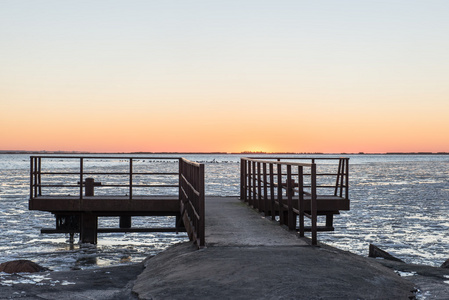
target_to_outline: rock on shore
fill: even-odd
[[[0,264],[0,272],[11,273],[9,274],[16,273],[32,273],[46,271],[49,269],[45,268],[29,260],[15,260],[13,261],[5,262]]]

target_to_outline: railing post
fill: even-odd
[[[83,179],[83,159],[81,156],[80,161],[80,199],[83,199],[83,184],[84,186]]]
[[[267,163],[263,163],[263,182],[262,180],[263,186],[263,201],[262,206],[264,213],[265,216],[268,216],[268,208],[269,206],[267,202],[268,202],[268,191],[267,172]]]
[[[204,168],[204,164],[200,164],[199,166],[198,183],[198,190],[200,194],[198,201],[199,207],[199,215],[200,215],[198,235],[200,239],[200,242],[199,246],[204,248],[205,244],[205,186],[204,179],[205,173]]]
[[[345,175],[346,179],[345,188],[345,199],[349,199],[349,158],[346,158],[345,161],[346,166]]]
[[[296,229],[296,219],[293,210],[293,204],[294,184],[294,179],[292,179],[291,165],[287,165],[287,204],[288,206],[287,223],[289,230],[293,230]]]
[[[245,192],[246,188],[246,162],[242,157],[240,160],[240,200],[242,200],[246,201],[246,196]]]
[[[42,196],[42,189],[41,172],[41,159],[43,158],[39,157],[38,160],[38,179],[37,177],[38,182],[39,192],[38,191],[39,196]]]
[[[133,192],[133,160],[134,159],[130,158],[129,167],[129,199],[132,200]]]
[[[86,178],[85,181],[85,196],[94,196],[94,187],[95,181],[94,183],[94,178]]]
[[[278,205],[278,209],[279,217],[280,221],[279,221],[281,225],[284,224],[285,220],[284,221],[283,207],[283,203],[282,199],[283,195],[282,184],[283,184],[282,179],[282,166],[281,164],[277,164],[277,187],[278,185],[277,193]]]
[[[184,182],[183,179],[183,168],[184,162],[183,158],[179,158],[178,163],[178,191],[178,198],[180,210],[179,218],[177,215],[176,220],[176,226],[177,230],[183,222],[183,218],[184,210],[185,210],[183,202],[185,197],[183,191]]]
[[[346,163],[346,159],[342,159],[342,170],[340,186],[340,192],[339,196],[342,197],[345,192],[344,190],[346,189],[346,176],[347,172]]]
[[[182,200],[183,195],[182,192],[182,177],[183,171],[182,173],[183,163],[183,158],[179,158],[178,163],[178,197],[179,200]]]
[[[275,195],[274,190],[275,192],[274,186],[275,188],[274,179],[274,165],[271,163],[269,163],[270,181],[270,195],[271,203],[270,208],[271,206],[271,212],[272,220],[275,220],[276,215],[275,202]]]
[[[119,228],[131,228],[132,226],[132,217],[128,215],[121,215],[119,218]],[[130,158],[130,173],[129,175],[130,181],[129,185],[130,183],[129,199],[132,199],[132,158]],[[89,178],[86,178],[86,185],[87,183],[87,179]]]
[[[256,162],[253,161],[252,163],[253,177],[252,175],[253,187],[252,191],[253,195],[252,197],[252,201],[251,205],[254,207],[257,200],[257,191],[256,174],[257,176]]]
[[[33,171],[34,167],[34,160],[33,162],[34,158],[32,157],[30,157],[30,199],[34,198],[33,189],[33,175],[34,169]]]
[[[311,223],[312,245],[317,245],[317,196],[316,192],[317,188],[316,184],[316,165],[314,162],[311,167]]]
[[[34,163],[34,197],[37,197],[38,195],[39,188],[38,175],[39,177],[38,170],[38,163],[40,158],[36,157]]]
[[[246,202],[249,204],[251,204],[252,198],[252,182],[251,178],[252,172],[252,167],[251,169],[252,163],[249,161],[247,161],[247,193],[248,197],[246,198]]]
[[[259,162],[257,162],[257,199],[256,203],[258,211],[261,212],[262,210],[261,204],[262,200],[262,191],[261,172],[261,163]]]
[[[340,180],[342,180],[343,176],[344,173],[342,172],[343,164],[343,159],[341,158],[340,157],[339,161],[337,173],[337,175],[335,187],[334,196],[338,196],[338,191],[340,186],[340,193],[341,195],[341,190],[342,188]]]
[[[304,178],[303,167],[299,165],[298,170],[298,187],[299,191],[298,200],[299,220],[299,235],[300,237],[304,237],[304,186]]]

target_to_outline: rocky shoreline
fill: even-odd
[[[82,270],[60,271],[56,272],[46,271],[34,273],[18,273],[14,274],[0,273],[0,299],[110,299],[114,300],[131,299],[151,299],[147,296],[153,294],[151,280],[157,277],[158,282],[166,280],[163,265],[167,263],[169,268],[174,268],[169,262],[181,255],[185,257],[192,254],[197,255],[205,250],[195,251],[189,243],[182,243],[171,247],[157,256],[153,259],[148,259],[142,263],[92,269]],[[410,286],[414,286],[416,291],[403,299],[449,299],[449,269],[438,267],[410,264],[393,260],[374,258],[369,258],[353,255],[352,259],[359,259],[384,266],[396,272],[398,277],[410,281]],[[213,254],[215,267],[210,270],[212,274],[200,274],[210,279],[213,274],[219,272],[217,262],[217,253],[223,252],[212,247],[215,253]],[[332,255],[352,255],[345,252],[322,244],[320,249],[326,249],[332,251]],[[157,294],[155,299],[178,298],[171,292],[166,291],[165,297]],[[203,290],[204,299],[211,295],[206,293],[208,286],[194,287],[198,291]],[[376,294],[368,293],[362,299],[377,299]],[[356,294],[353,298],[348,288],[348,293],[344,293],[347,299],[358,299]],[[343,299],[340,293],[334,292],[335,299]],[[330,286],[326,284],[322,291],[325,295]],[[342,266],[345,272],[350,273],[351,269],[347,266]],[[231,297],[228,292],[225,298],[243,298],[248,296]],[[179,285],[175,288],[189,289],[185,286]],[[327,278],[321,277],[321,283],[326,282]],[[238,275],[234,275],[236,280],[242,280]],[[218,294],[223,293],[224,284]],[[149,268],[153,270],[145,270],[145,264]],[[315,298],[313,294],[309,294],[311,299]],[[249,261],[243,257],[243,251],[240,258]],[[251,252],[250,256],[254,256],[254,252]],[[264,275],[263,271],[258,276]],[[353,281],[354,285],[360,284]],[[176,269],[170,269],[171,273]]]
[[[0,273],[0,299],[79,299],[114,300],[137,299],[131,290],[137,277],[144,269],[143,263],[100,268],[83,270],[59,271],[48,271],[33,273],[18,273],[12,274]]]
[[[435,267],[423,265],[412,264],[390,260],[382,259],[377,259],[376,261],[385,266],[392,269],[401,276],[415,284],[417,290],[416,295],[416,299],[449,299],[449,269],[440,267]]]

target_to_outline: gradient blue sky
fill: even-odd
[[[18,1],[0,1],[0,149],[106,151],[246,151],[250,150],[312,152],[448,151],[449,71],[449,1]]]

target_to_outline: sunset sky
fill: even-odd
[[[0,0],[0,150],[24,150],[118,152],[146,151],[151,152],[267,151],[288,152],[390,152],[449,151],[449,1],[380,0],[274,1],[191,1],[187,0],[171,1],[86,1]]]

